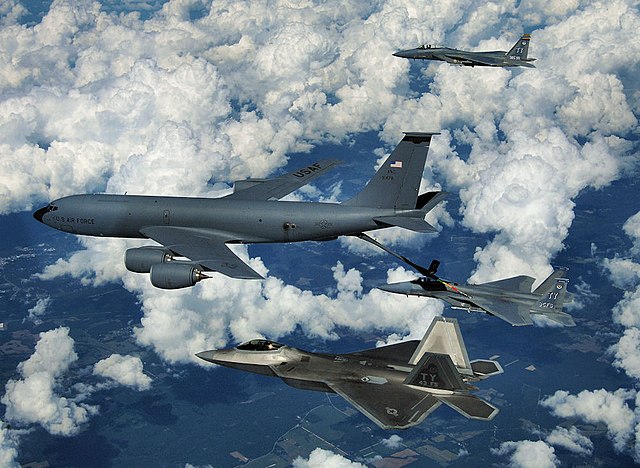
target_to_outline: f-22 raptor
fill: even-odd
[[[532,325],[532,315],[541,315],[564,326],[576,326],[572,316],[562,311],[564,303],[573,301],[573,294],[566,292],[568,281],[565,277],[566,269],[558,268],[539,286],[532,292],[532,286],[536,279],[524,275],[476,285],[462,285],[438,278],[435,274],[440,263],[435,259],[427,270],[401,257],[425,276],[411,281],[387,284],[377,287],[382,290],[394,293],[437,298],[449,303],[455,309],[461,309],[470,312],[481,312],[498,317],[514,326]]]
[[[436,316],[420,343],[415,340],[353,353],[339,355],[312,353],[262,339],[251,340],[234,348],[199,352],[196,356],[209,362],[254,373],[279,377],[290,386],[302,389],[336,393],[344,398],[366,416],[383,429],[405,429],[419,424],[443,402],[467,418],[490,420],[499,412],[494,406],[469,392],[478,388],[469,384],[503,372],[499,363],[491,360],[469,360],[457,321]]]
[[[339,161],[324,160],[275,179],[253,179],[235,182],[233,194],[220,198],[201,198],[96,194],[74,195],[58,199],[33,213],[35,219],[53,228],[75,234],[104,237],[149,238],[162,245],[127,249],[125,256],[125,266],[130,272],[150,273],[151,283],[157,288],[172,289],[190,287],[207,277],[206,272],[215,271],[234,278],[247,279],[262,279],[261,275],[235,255],[226,245],[237,243],[272,243],[333,240],[342,235],[357,235],[362,232],[395,226],[418,232],[434,232],[435,228],[424,220],[426,214],[444,198],[444,192],[418,193],[431,139],[435,133],[405,133],[404,137],[364,189],[353,198],[342,203],[288,202],[278,200],[334,167]]]
[[[464,66],[516,67],[518,66],[536,68],[531,62],[537,60],[533,58],[528,58],[528,51],[530,39],[530,34],[523,34],[521,37],[509,51],[488,51],[480,52],[466,51],[445,47],[434,47],[430,45],[424,45],[414,49],[399,51],[393,54],[394,56],[411,59],[424,59],[429,60],[444,61],[448,63]]]

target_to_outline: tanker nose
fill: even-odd
[[[48,207],[44,207],[35,211],[33,214],[34,219],[42,223],[44,214],[48,211]]]

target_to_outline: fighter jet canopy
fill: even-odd
[[[276,350],[280,348],[285,345],[273,341],[260,339],[256,339],[248,341],[237,346],[236,349],[240,350],[249,351],[272,351]]]

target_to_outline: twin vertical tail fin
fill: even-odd
[[[405,380],[403,384],[430,390],[434,397],[466,417],[475,419],[490,420],[500,411],[488,402],[468,393],[469,387],[463,379],[463,375],[467,380],[479,380],[502,372],[500,365],[494,361],[477,361],[469,362],[466,349],[460,331],[457,320],[440,317],[436,317],[410,359],[409,363],[415,365],[412,371]]]
[[[445,354],[427,353],[421,359],[404,381],[404,384],[436,390],[452,391],[459,390],[466,390],[467,388],[450,356]]]
[[[404,137],[363,190],[353,198],[343,203],[347,205],[374,208],[402,210],[412,210],[416,209],[420,184],[432,136],[439,133],[405,133]]]
[[[472,374],[471,366],[457,320],[452,318],[435,317],[429,327],[421,341],[416,348],[408,363],[419,368],[419,364],[427,354],[439,354],[449,356],[453,364],[458,370],[459,373],[470,375]]]
[[[565,303],[569,303],[573,301],[573,294],[567,292],[568,279],[564,277],[566,273],[566,269],[558,268],[533,292],[539,294],[540,298],[532,309],[533,313],[541,314],[554,321],[566,326],[575,326],[575,322],[570,314],[563,312],[563,307]]]
[[[505,58],[512,60],[516,60],[522,62],[526,62],[518,64],[528,67],[533,67],[535,66],[531,63],[536,59],[528,58],[528,52],[530,40],[530,34],[523,34],[521,37],[507,53]]]

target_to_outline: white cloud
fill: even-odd
[[[592,454],[594,448],[593,443],[590,439],[579,432],[576,427],[573,426],[569,429],[561,427],[556,427],[546,438],[546,442],[549,444],[562,447],[570,451],[580,455],[589,456]]]
[[[577,417],[592,423],[604,423],[607,427],[609,436],[613,442],[615,448],[619,451],[623,451],[628,443],[634,436],[636,418],[633,411],[626,402],[636,396],[635,390],[618,389],[614,393],[603,389],[593,391],[584,390],[575,395],[571,395],[567,392],[560,390],[541,401],[541,405],[549,408],[554,415],[564,418]]]
[[[639,212],[632,216],[624,223],[623,228],[624,231],[627,235],[633,242],[634,246],[630,253],[635,255],[640,256],[640,212]]]
[[[293,462],[293,466],[296,468],[363,468],[366,466],[357,462],[353,462],[341,455],[330,451],[319,448],[315,448],[310,454],[308,460],[298,456]]]
[[[510,461],[509,466],[520,468],[552,468],[558,466],[560,463],[555,454],[555,449],[543,441],[533,441],[525,440],[523,441],[509,441],[501,443],[500,447],[496,449],[491,449],[491,452],[500,456],[510,456]]]
[[[578,10],[540,10],[544,2],[522,3],[520,9],[543,15],[558,15],[553,26],[534,31],[531,48],[538,58],[538,68],[519,72],[473,69],[475,80],[468,80],[469,69],[442,65],[437,67],[429,93],[404,103],[385,122],[385,139],[391,140],[407,121],[431,122],[443,129],[453,124],[463,128],[454,132],[455,140],[450,142],[448,152],[434,152],[430,163],[447,182],[440,180],[449,190],[452,185],[460,189],[464,225],[476,232],[496,233],[492,241],[475,253],[478,266],[471,280],[483,281],[524,273],[540,276],[550,273],[549,260],[559,251],[573,219],[573,199],[585,187],[601,188],[619,176],[621,169],[626,166],[626,152],[618,137],[628,134],[637,126],[637,120],[631,111],[631,99],[616,71],[637,70],[640,48],[637,43],[628,47],[630,61],[619,56],[623,46],[608,54],[603,49],[633,39],[640,17],[632,7],[618,0],[605,9],[591,3]],[[464,162],[454,154],[456,142],[470,145],[471,153]],[[594,69],[593,56],[606,55],[604,68]]]
[[[566,30],[590,30],[598,23],[600,37],[637,51],[635,43],[617,41],[615,35],[632,35],[637,18],[622,2],[615,2],[606,14],[615,18],[593,22],[605,13],[586,5],[571,21],[557,10],[558,23],[533,35],[540,54],[540,68],[515,74],[509,70],[473,69],[478,80],[468,80],[469,68],[437,66],[429,94],[416,95],[408,91],[408,62],[390,55],[395,48],[430,37],[442,40],[460,25],[477,35],[486,24],[485,3],[425,2],[407,5],[402,2],[366,5],[273,6],[279,14],[261,15],[262,7],[216,1],[209,14],[195,22],[188,21],[187,6],[175,1],[165,5],[161,14],[146,21],[104,13],[83,4],[56,2],[39,28],[6,27],[5,42],[17,36],[22,47],[12,51],[15,58],[34,57],[6,64],[11,76],[0,89],[14,89],[1,103],[5,120],[0,126],[5,146],[3,160],[12,167],[12,178],[0,181],[6,202],[0,210],[13,210],[66,193],[106,189],[118,192],[204,194],[212,173],[219,180],[266,175],[286,163],[286,153],[308,149],[317,142],[341,140],[349,133],[382,127],[386,143],[395,144],[407,122],[429,122],[429,130],[464,124],[468,130],[435,138],[429,164],[462,193],[464,224],[477,232],[497,232],[495,239],[475,254],[479,265],[473,278],[478,281],[531,272],[538,276],[550,273],[549,260],[560,248],[573,218],[571,198],[586,186],[601,187],[618,175],[619,148],[599,134],[623,133],[633,126],[622,82],[610,73],[629,62],[609,61],[606,72],[575,73],[581,67],[592,70],[587,62],[557,59],[576,46],[567,40]],[[395,229],[381,233],[384,242],[425,242],[426,238]],[[608,96],[577,120],[567,117],[590,94]],[[456,140],[469,142],[473,149],[467,162],[451,155]],[[105,279],[98,262],[86,258],[84,275]],[[50,56],[77,57],[74,68],[61,68]],[[487,40],[483,45],[509,47],[516,37]],[[503,1],[492,14],[510,14],[511,3]],[[599,46],[587,40],[579,50],[588,52]],[[572,132],[587,138],[585,145],[571,139]],[[256,105],[234,111],[231,102]],[[568,120],[580,128],[567,128]]]
[[[39,424],[51,434],[69,436],[78,432],[82,424],[88,421],[89,417],[97,412],[98,408],[77,402],[56,393],[60,378],[78,358],[74,350],[74,341],[68,334],[70,329],[63,327],[40,333],[40,339],[32,356],[17,367],[23,379],[16,380],[10,379],[6,385],[6,392],[0,401],[7,407],[5,416],[7,420],[19,424]]]
[[[40,317],[45,314],[47,309],[51,302],[51,298],[48,296],[38,299],[36,303],[32,308],[28,309],[28,315],[27,319],[37,324],[41,323]]]
[[[386,447],[393,450],[400,448],[402,445],[403,438],[395,434],[394,434],[389,437],[390,438],[384,439],[380,442]]]
[[[636,263],[633,259],[628,258],[615,257],[611,259],[604,258],[603,265],[609,272],[610,278],[614,281],[614,286],[624,290],[631,290],[640,283],[640,264]]]
[[[143,373],[143,364],[139,357],[133,356],[125,356],[118,354],[113,354],[109,357],[97,362],[94,366],[93,373],[111,379],[120,384],[139,390],[148,390],[151,386],[151,378]]]
[[[540,403],[550,408],[553,414],[560,417],[578,417],[588,422],[601,422],[607,425],[609,437],[618,451],[623,452],[627,451],[631,445],[635,447],[632,454],[637,463],[640,459],[640,398],[636,390],[627,390],[621,388],[613,392],[603,389],[591,391],[585,390],[574,396],[560,390]],[[640,267],[637,262],[638,219],[640,214],[635,214],[622,227],[634,244],[626,257],[618,253],[614,259],[605,259],[601,262],[615,286],[625,290],[623,297],[614,307],[612,311],[613,321],[626,327],[618,342],[610,347],[609,351],[614,357],[613,365],[623,370],[636,382],[640,380],[640,315],[637,310],[640,299]],[[583,445],[576,440],[586,451],[590,445]],[[626,401],[634,399],[635,405],[631,405]]]
[[[14,23],[23,11],[15,2],[3,3],[0,41],[0,213],[21,210],[69,193],[98,191],[200,195],[220,194],[208,185],[209,178],[219,181],[266,176],[284,165],[291,154],[327,142],[342,142],[353,133],[379,130],[386,145],[396,144],[403,130],[445,130],[432,144],[426,183],[461,192],[463,226],[494,238],[476,251],[475,282],[524,273],[541,278],[550,273],[549,260],[560,251],[573,219],[573,200],[584,188],[602,188],[620,175],[637,145],[623,139],[637,127],[638,98],[630,95],[640,60],[640,44],[635,38],[640,18],[635,4],[618,0],[607,3],[527,1],[515,8],[512,1],[431,1],[345,2],[252,4],[229,1],[213,2],[209,14],[195,21],[189,21],[190,1],[167,1],[161,12],[145,22],[135,15],[108,14],[89,1],[55,1],[41,24],[28,28]],[[139,242],[84,238],[84,249],[46,269],[41,279],[70,273],[88,285],[120,280],[140,298],[145,316],[136,332],[138,342],[151,346],[167,361],[188,361],[194,352],[226,344],[230,333],[236,341],[262,334],[280,337],[299,326],[308,334],[334,339],[336,326],[396,331],[396,336],[420,334],[442,307],[440,303],[364,291],[362,274],[335,265],[333,291],[316,295],[270,277],[264,282],[243,282],[217,276],[188,291],[157,291],[150,286],[146,276],[126,273],[121,260],[124,249]],[[471,69],[440,64],[426,67],[421,78],[430,91],[421,94],[410,87],[409,62],[390,55],[394,50],[425,42],[446,43],[461,47],[510,48],[520,31],[544,24],[534,31],[531,49],[539,68],[529,70]],[[636,322],[636,296],[631,293],[619,305],[618,321],[629,326]],[[404,245],[429,238],[388,229],[383,241]],[[260,259],[251,259],[253,267],[268,271]],[[635,221],[624,228],[636,233]]]
[[[609,349],[614,355],[615,359],[613,365],[624,370],[628,376],[636,380],[640,380],[640,329],[635,327],[626,329],[618,342]]]
[[[18,446],[18,442],[12,435],[10,430],[5,427],[4,423],[0,419],[0,466],[8,468],[16,468],[21,465],[17,462],[18,452],[17,448]]]
[[[505,277],[530,272],[540,279],[551,273],[549,263],[551,256],[563,248],[562,241],[566,237],[574,216],[573,211],[574,204],[571,200],[584,186],[601,184],[601,180],[610,180],[616,177],[617,162],[606,146],[604,140],[578,148],[565,137],[557,128],[547,133],[542,129],[534,138],[510,139],[508,151],[491,158],[492,160],[469,187],[461,190],[460,196],[465,205],[463,209],[464,224],[478,232],[500,231],[488,246],[477,250],[474,257],[479,266],[470,281],[481,282],[494,279],[500,272]],[[470,157],[474,158],[475,144]]]
[[[333,268],[336,292],[334,297],[319,295],[286,284],[278,278],[268,277],[263,283],[229,279],[218,274],[189,291],[167,292],[153,288],[145,277],[127,278],[126,285],[133,290],[141,290],[141,299],[144,316],[141,320],[141,327],[134,329],[139,344],[153,347],[160,356],[171,362],[195,361],[192,355],[205,349],[218,348],[226,345],[229,333],[238,342],[262,336],[277,339],[299,327],[308,335],[331,339],[338,338],[333,329],[341,326],[361,330],[398,330],[409,334],[422,333],[434,317],[442,312],[442,304],[438,302],[426,302],[416,298],[402,298],[374,289],[364,294],[361,275],[356,269],[346,270],[339,261]],[[253,266],[262,264],[257,260],[253,259]]]
[[[623,298],[613,307],[613,321],[627,327],[635,327],[625,331],[624,339],[628,345],[637,332],[637,328],[640,327],[640,264],[637,260],[640,256],[638,248],[640,236],[639,228],[640,212],[627,220],[623,227],[626,234],[631,238],[633,245],[629,253],[630,257],[617,256],[611,259],[603,259],[602,264],[608,271],[611,279],[616,287],[624,290]],[[632,349],[627,347],[627,351],[636,351]],[[618,356],[618,362],[620,364],[620,356]],[[631,359],[640,359],[636,357]]]

